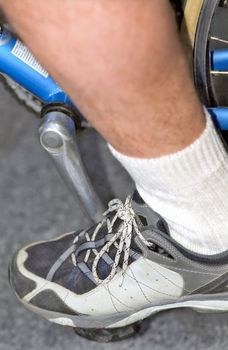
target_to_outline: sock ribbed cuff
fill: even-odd
[[[122,164],[130,174],[138,187],[141,187],[143,191],[152,190],[165,192],[169,193],[186,191],[184,193],[191,191],[191,188],[205,180],[212,174],[215,172],[227,161],[228,157],[224,144],[216,130],[210,115],[205,108],[206,124],[206,128],[198,139],[188,147],[176,153],[158,158],[149,159],[129,157],[119,152],[109,145],[109,147],[112,153]]]

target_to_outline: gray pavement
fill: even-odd
[[[19,304],[9,287],[7,276],[7,266],[13,253],[21,246],[30,242],[51,238],[62,233],[87,226],[88,219],[80,208],[80,203],[72,198],[55,169],[51,161],[41,148],[38,141],[37,132],[39,121],[21,105],[0,85],[0,204],[0,350],[46,350],[50,349],[61,350],[111,349],[152,350],[172,349],[191,350],[198,349],[219,350],[228,349],[228,315],[209,315],[199,314],[189,310],[179,310],[162,313],[152,318],[149,329],[144,336],[114,344],[98,344],[87,341],[75,335],[71,329],[51,324],[28,311]],[[124,198],[132,185],[128,176],[110,154],[103,140],[95,133],[91,131],[80,136],[80,146],[87,166],[96,188],[105,202],[114,196]]]

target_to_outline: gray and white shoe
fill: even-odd
[[[186,249],[170,237],[168,225],[162,217],[145,204],[136,191],[133,198],[128,197],[124,204],[119,200],[111,201],[102,221],[97,225],[87,230],[77,233],[66,234],[54,240],[36,243],[19,250],[13,259],[10,268],[10,279],[11,285],[20,301],[29,309],[53,322],[74,327],[89,328],[107,328],[111,329],[126,326],[134,323],[160,311],[182,307],[192,308],[198,311],[207,312],[223,312],[228,311],[228,251],[214,256],[205,256],[197,254]]]

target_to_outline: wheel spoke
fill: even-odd
[[[228,44],[228,40],[219,38],[217,37],[212,36],[208,39],[212,40],[224,43]]]
[[[220,71],[212,70],[209,72],[213,75],[228,75],[228,71]]]

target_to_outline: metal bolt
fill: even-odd
[[[46,131],[42,136],[42,144],[46,147],[53,149],[57,149],[62,147],[63,143],[61,136],[57,133],[52,131]]]

